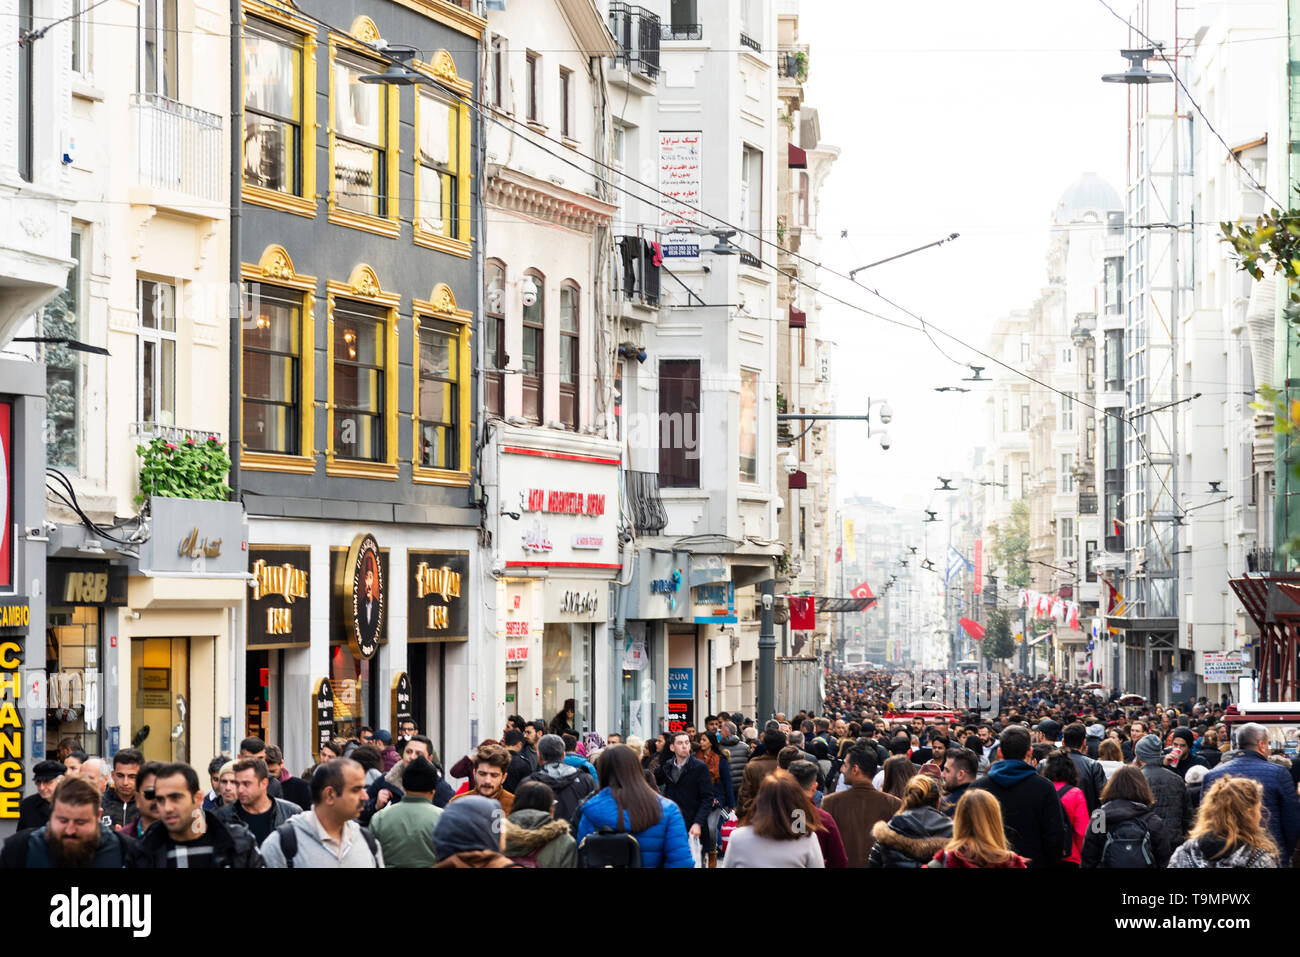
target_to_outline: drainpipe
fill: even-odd
[[[230,0],[229,96],[230,100],[229,143],[230,187],[229,204],[229,388],[228,451],[231,463],[229,477],[233,501],[242,503],[242,485],[240,473],[241,443],[242,352],[241,347],[242,306],[240,265],[242,258],[241,227],[242,155],[242,0]],[[243,670],[238,658],[238,649],[242,647],[237,628],[242,622],[242,608],[231,608],[230,620],[229,653],[230,660],[228,688],[232,741],[241,709],[238,702],[238,679]]]

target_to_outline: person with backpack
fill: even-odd
[[[1070,843],[1069,850],[1062,858],[1061,866],[1080,867],[1081,851],[1090,818],[1084,792],[1079,784],[1080,778],[1077,767],[1068,748],[1061,748],[1051,752],[1044,761],[1043,776],[1054,784],[1069,824],[1068,835]]]
[[[570,833],[569,820],[556,816],[556,796],[549,786],[537,780],[526,780],[516,790],[512,813],[505,821],[506,841],[503,854],[519,866],[527,868],[576,868],[578,863],[576,842]]]
[[[268,868],[384,868],[382,851],[373,835],[358,824],[356,820],[366,800],[365,772],[361,764],[349,758],[336,758],[319,765],[313,773],[311,782],[313,809],[295,816],[272,832],[260,848]]]
[[[556,802],[554,818],[567,822],[572,829],[576,824],[578,808],[597,790],[597,783],[590,775],[577,768],[565,763],[565,748],[563,739],[556,735],[546,734],[539,739],[537,748],[541,766],[534,772],[526,776],[519,786],[527,782],[537,782],[547,786]],[[508,813],[513,814],[513,805]]]
[[[1028,860],[1030,868],[1051,868],[1060,862],[1067,848],[1065,816],[1060,800],[1052,783],[1037,775],[1036,764],[1032,759],[1029,730],[1019,725],[1010,725],[1000,733],[997,753],[1000,759],[991,766],[988,774],[975,782],[971,790],[986,790],[997,799],[1009,842],[1016,854]]]
[[[600,757],[599,773],[601,790],[581,807],[576,835],[580,867],[595,867],[692,868],[694,864],[682,815],[676,804],[653,790],[646,780],[637,755],[628,747],[620,745],[606,748]]]
[[[1157,814],[1164,822],[1168,831],[1171,844],[1181,843],[1191,826],[1195,817],[1189,794],[1183,779],[1163,765],[1165,758],[1160,740],[1155,734],[1148,734],[1138,741],[1134,748],[1135,762],[1146,780],[1154,797],[1154,808]]]
[[[1085,868],[1164,868],[1169,861],[1171,850],[1168,828],[1155,811],[1155,798],[1141,770],[1131,766],[1123,766],[1116,770],[1103,790],[1101,807],[1088,828],[1081,854],[1081,865]]]

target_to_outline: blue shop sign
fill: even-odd
[[[693,699],[693,668],[669,668],[668,679],[668,696],[669,700]]]
[[[699,623],[734,623],[738,621],[735,610],[735,587],[733,581],[725,581],[698,585],[693,589],[694,595],[695,613],[694,622]]]

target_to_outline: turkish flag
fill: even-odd
[[[835,559],[836,563],[842,562],[842,546],[836,547]]]
[[[874,597],[873,593],[869,586],[866,582],[863,582],[853,588],[850,593],[852,597],[860,599],[863,598],[870,598]]]
[[[969,618],[962,617],[959,621],[961,626],[974,641],[981,641],[985,634],[985,629],[977,622]]]
[[[807,631],[815,629],[815,600],[813,596],[788,596],[789,609],[790,613],[789,622],[790,629],[794,631]]]

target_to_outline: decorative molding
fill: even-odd
[[[201,272],[210,257],[213,248],[215,244],[221,222],[215,219],[206,220],[207,228],[201,231],[197,244],[197,252],[195,264],[195,272]]]
[[[617,207],[586,195],[509,168],[501,168],[488,180],[487,199],[489,204],[504,210],[518,212],[533,218],[587,232],[612,223]]]
[[[137,261],[141,258],[145,241],[146,228],[151,220],[156,216],[158,211],[157,207],[150,205],[140,205],[132,204],[133,229],[134,233],[131,258]]]
[[[269,278],[282,280],[296,278],[296,271],[288,252],[280,245],[270,245],[264,252],[258,264],[262,276]]]
[[[348,32],[350,36],[372,47],[376,45],[383,39],[376,24],[369,16],[362,14],[354,20]]]
[[[34,239],[39,239],[44,235],[48,228],[49,224],[44,218],[33,215],[22,216],[19,222],[25,233],[30,237]]]
[[[244,447],[240,457],[240,468],[249,470],[286,472],[300,474],[313,474],[315,470],[315,457],[286,455],[251,451]]]
[[[383,293],[373,268],[365,264],[360,264],[354,268],[348,282],[355,294],[369,298],[379,298]]]

